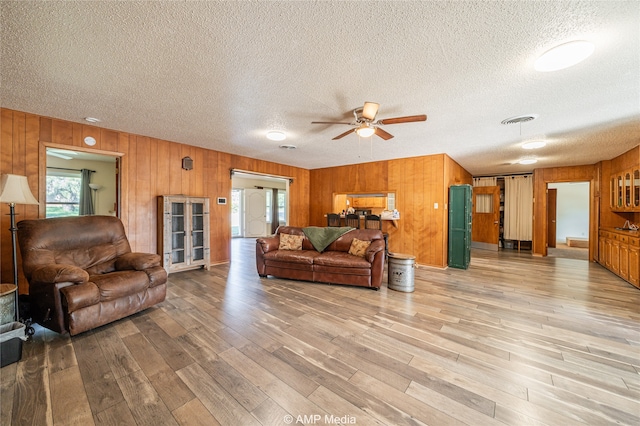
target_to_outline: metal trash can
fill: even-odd
[[[389,253],[388,258],[388,288],[398,291],[405,292],[412,292],[415,290],[414,279],[414,274],[415,256],[397,253]]]
[[[6,324],[17,320],[15,317],[15,300],[16,285],[12,284],[6,284],[2,283],[4,284],[0,284],[0,324]]]

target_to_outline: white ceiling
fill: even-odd
[[[80,123],[87,116],[101,118],[99,126],[310,169],[404,157],[446,153],[474,175],[522,172],[544,167],[590,164],[619,155],[640,144],[640,1],[527,1],[424,1],[418,2],[276,1],[30,2],[1,1],[1,106]],[[427,113],[428,121],[384,126],[395,137],[387,142],[377,137],[360,141],[354,133],[336,142],[330,139],[350,128],[344,125],[317,125],[310,121],[350,121],[353,110],[368,100],[381,103],[378,119]],[[539,54],[560,43],[581,39],[595,42],[596,52],[585,61],[569,69],[550,73],[535,72],[532,64]],[[540,160],[534,167],[513,164],[530,153],[519,148],[523,140],[544,136],[550,143],[534,153]],[[519,125],[502,125],[501,120],[521,114],[537,114],[538,119]],[[264,134],[271,129],[284,130],[289,138],[284,143],[267,140]],[[278,148],[282,143],[297,145],[296,151]]]

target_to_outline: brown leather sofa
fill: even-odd
[[[362,229],[355,229],[344,234],[334,241],[321,252],[317,251],[303,231],[302,227],[280,226],[273,237],[257,238],[256,249],[256,261],[258,274],[262,277],[269,275],[289,279],[369,287],[379,289],[382,283],[384,267],[385,246],[382,232],[378,230]],[[304,236],[301,250],[280,250],[280,234]],[[371,242],[363,257],[348,254],[353,238]]]
[[[29,284],[29,297],[33,319],[43,326],[60,333],[68,332],[74,335],[128,316],[152,306],[164,300],[166,295],[167,273],[161,265],[159,254],[132,253],[121,222],[118,218],[109,216],[82,216],[31,220],[24,220],[18,223],[18,237],[22,258],[22,267]]]

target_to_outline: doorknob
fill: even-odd
[[[494,224],[499,224],[499,221],[494,221]]]

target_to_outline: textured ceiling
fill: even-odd
[[[544,167],[590,164],[619,155],[640,142],[640,1],[612,1],[352,2],[253,2],[237,1],[53,2],[1,1],[1,106],[77,122],[88,116],[101,118],[100,126],[311,169],[404,157],[446,153],[474,175],[522,172]],[[396,138],[361,140],[354,133],[336,142],[330,139],[350,128],[344,125],[317,125],[310,121],[350,121],[354,109],[369,101],[381,103],[378,119],[427,113],[428,121],[384,126]],[[597,48],[591,57],[574,67],[551,73],[536,72],[532,65],[537,56],[557,44],[578,39],[592,40]],[[522,141],[536,137],[546,137],[549,145],[533,153],[520,149]],[[502,119],[523,114],[536,114],[538,119],[519,125],[501,125]],[[264,137],[273,128],[287,133],[286,142],[273,142]],[[513,164],[526,155],[536,155],[540,161],[532,167]],[[278,148],[282,143],[297,145],[296,151]]]

